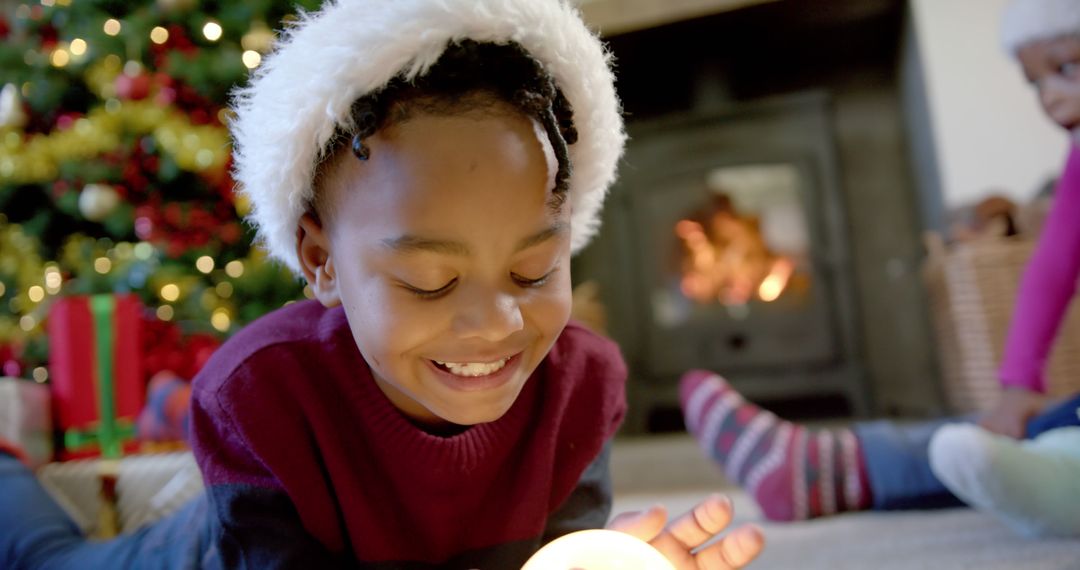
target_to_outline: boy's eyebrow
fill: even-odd
[[[447,240],[430,239],[412,235],[404,235],[394,238],[389,238],[382,240],[382,246],[400,253],[407,253],[427,252],[458,256],[470,256],[470,250],[466,244],[457,241]],[[519,241],[515,248],[515,253],[546,241],[564,232],[567,227],[565,223],[556,223],[550,227]]]

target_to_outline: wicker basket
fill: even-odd
[[[946,402],[953,411],[959,413],[985,410],[994,404],[1001,390],[997,373],[1001,360],[1019,282],[1035,245],[1034,241],[1011,238],[993,237],[946,247],[939,236],[933,235],[926,239],[929,253],[924,272],[938,342]],[[1064,395],[1080,391],[1080,302],[1073,301],[1052,349],[1047,376],[1047,391],[1052,395]]]

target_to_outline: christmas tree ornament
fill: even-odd
[[[16,84],[8,83],[0,91],[0,128],[10,128],[21,129],[26,125],[28,118],[23,106],[21,95]]]
[[[103,184],[89,184],[84,187],[79,196],[78,203],[79,212],[89,221],[99,222],[103,220],[119,205],[120,197],[116,190],[111,186]]]
[[[149,74],[140,71],[134,74],[130,74],[126,72],[120,74],[116,77],[115,84],[115,92],[118,97],[123,100],[138,100],[145,99],[150,93],[150,89],[152,84],[152,80]]]

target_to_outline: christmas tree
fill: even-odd
[[[274,42],[273,30],[287,24],[298,9],[314,10],[320,2],[158,0],[152,1],[85,0],[39,0],[0,14],[0,309],[0,375],[31,377],[44,383],[48,377],[48,345],[43,325],[50,306],[62,294],[137,293],[144,307],[144,367],[148,375],[164,368],[190,375],[222,338],[256,317],[309,294],[295,277],[251,246],[252,231],[242,220],[249,207],[232,193],[226,105],[229,91],[255,69]]]

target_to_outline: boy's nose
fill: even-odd
[[[504,292],[486,290],[488,291],[474,291],[462,305],[455,318],[454,329],[460,338],[478,338],[488,341],[500,341],[523,328],[524,324],[518,301],[514,296]]]

